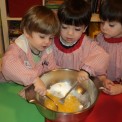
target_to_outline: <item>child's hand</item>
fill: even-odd
[[[116,95],[122,93],[122,85],[120,84],[116,84],[113,86],[111,86],[110,93],[110,95]]]
[[[105,92],[107,94],[111,95],[115,95],[120,94],[122,93],[122,85],[120,84],[113,84],[115,85],[110,85],[109,88],[109,90],[105,89],[102,91]]]
[[[79,71],[77,80],[80,82],[80,81],[84,80],[88,80],[89,78],[89,74],[87,72],[83,71]]]
[[[100,81],[103,83],[103,87],[98,88],[104,92],[104,93],[109,94],[110,94],[111,85],[112,86],[115,84],[110,80],[105,77],[107,76],[99,76]]]
[[[43,84],[43,80],[42,82],[41,79],[39,77],[35,79],[34,84],[35,89],[34,90],[39,94],[42,96],[46,95],[46,88],[44,82]]]
[[[114,82],[106,78],[106,79],[103,80],[103,86],[107,89],[109,90],[111,86],[114,86],[115,85]]]

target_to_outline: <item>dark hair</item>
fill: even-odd
[[[65,0],[63,4],[59,7],[58,12],[57,14],[59,19],[60,23],[63,23],[69,25],[81,26],[82,25],[88,26],[90,22],[91,16],[92,10],[91,12],[91,7],[90,3],[89,3],[84,0]]]
[[[103,0],[103,1],[100,7],[100,18],[105,21],[116,21],[122,23],[122,0]]]
[[[34,32],[39,32],[45,34],[56,34],[58,32],[59,28],[59,24],[58,20],[56,16],[52,10],[44,6],[36,5],[38,6],[34,6],[28,10],[26,14],[24,16],[21,23],[21,28],[22,32],[24,30],[29,34],[31,35],[33,31]]]

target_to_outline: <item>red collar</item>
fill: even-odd
[[[59,38],[55,38],[54,42],[57,48],[61,51],[65,53],[71,53],[80,47],[82,43],[82,41],[85,35],[83,33],[81,37],[79,40],[80,41],[75,42],[77,43],[72,46],[68,47],[65,46],[61,43]]]
[[[109,43],[118,43],[122,42],[122,37],[118,38],[105,38],[104,36],[104,40]]]

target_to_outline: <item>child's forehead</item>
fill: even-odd
[[[104,22],[102,21],[112,23],[117,23],[122,24],[122,23],[117,20],[113,20],[105,19],[100,19],[101,22]]]
[[[52,33],[47,33],[37,32],[33,31],[31,34],[31,35],[35,35],[44,36],[54,36],[54,34]]]
[[[104,21],[115,22],[122,24],[122,14],[117,13],[119,14],[115,13],[111,14],[113,13],[104,13],[100,15],[100,19]]]
[[[61,23],[61,25],[66,26],[71,26],[80,27],[85,26],[85,24],[81,24],[77,25],[69,23],[70,24],[65,23]]]

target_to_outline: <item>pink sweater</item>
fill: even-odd
[[[102,34],[99,34],[96,39],[101,47],[105,49],[106,50],[110,57],[109,63],[107,71],[107,74],[108,78],[112,80],[113,81],[120,81],[121,78],[122,80],[122,37],[120,38],[115,38],[105,39]]]
[[[2,60],[2,70],[3,74],[6,79],[7,80],[11,80],[19,84],[26,85],[24,86],[32,84],[35,78],[45,72],[56,68],[57,67],[53,56],[52,49],[51,47],[50,47],[43,52],[40,61],[37,63],[35,63],[33,59],[32,54],[28,45],[27,39],[22,35],[14,42],[16,43],[11,44],[5,54]]]
[[[68,48],[62,45],[59,39],[60,38],[56,38],[53,45],[54,53],[57,65],[64,68],[68,68],[78,70],[83,69],[89,72],[92,76],[96,76],[106,74],[106,70],[108,65],[109,57],[107,53],[99,46],[98,45],[95,41],[92,40],[88,37],[83,35],[79,41],[74,45],[72,47]]]

